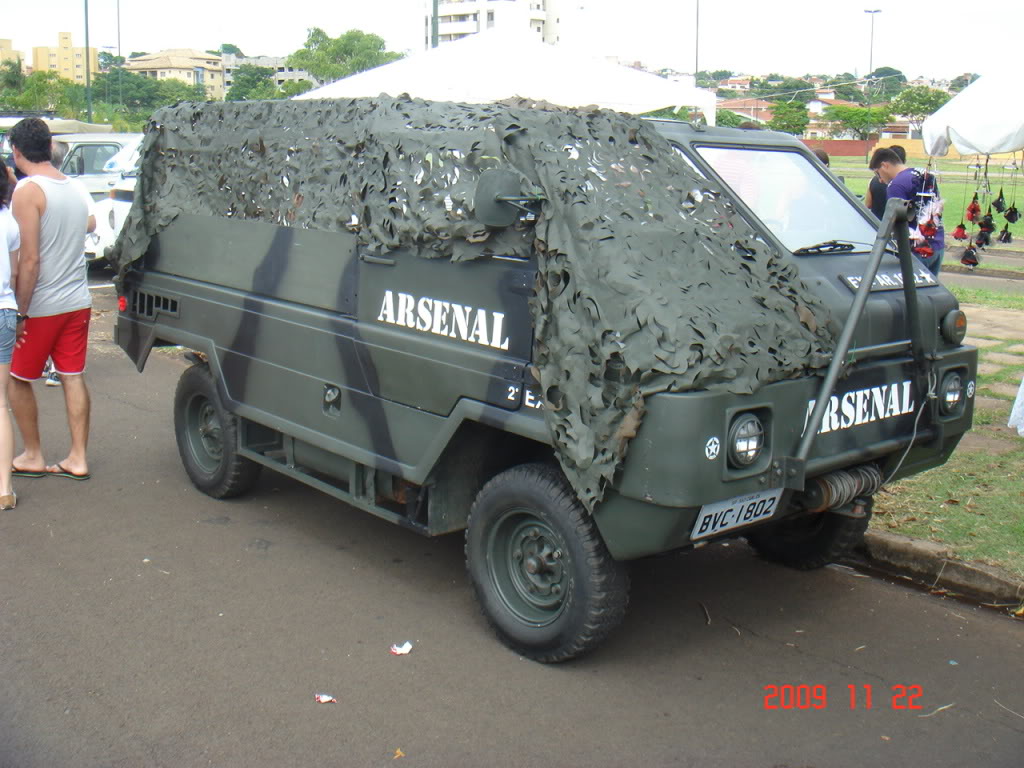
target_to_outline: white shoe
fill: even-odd
[[[45,386],[54,387],[61,386],[61,381],[58,374],[54,371],[50,371],[45,378]]]

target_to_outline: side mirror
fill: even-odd
[[[478,180],[474,198],[474,209],[477,220],[491,228],[503,228],[512,225],[522,212],[534,213],[527,204],[541,202],[546,199],[540,194],[523,194],[521,190],[521,181],[519,175],[508,170],[491,169],[483,172]]]

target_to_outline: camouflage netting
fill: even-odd
[[[371,99],[181,105],[157,112],[146,136],[135,204],[112,256],[122,274],[144,253],[150,238],[183,213],[256,219],[287,226],[355,232],[363,245],[379,252],[410,248],[422,256],[463,260],[497,254],[538,254],[539,274],[531,306],[535,327],[534,363],[559,461],[582,501],[591,510],[602,497],[643,417],[645,397],[655,392],[708,389],[750,394],[762,385],[824,366],[835,339],[827,309],[801,280],[792,259],[779,256],[735,211],[713,183],[699,176],[648,123],[606,110],[573,110],[529,104],[462,105],[383,97]],[[479,173],[490,168],[512,169],[522,176],[524,192],[539,191],[546,197],[536,225],[490,230],[474,219],[473,198]]]

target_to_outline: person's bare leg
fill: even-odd
[[[71,375],[61,374],[71,440],[71,448],[67,457],[59,463],[67,471],[79,475],[88,474],[88,466],[86,455],[89,434],[91,402],[89,393],[85,383],[83,374]],[[55,465],[46,468],[50,471],[59,471]]]
[[[11,469],[13,464],[14,442],[13,426],[8,406],[7,391],[0,386],[0,496],[7,496],[13,493],[11,474]],[[0,381],[8,379],[9,375],[10,363],[0,365]]]
[[[41,448],[38,420],[38,408],[32,385],[32,383],[10,376],[8,387],[8,397],[23,443],[23,452],[14,459],[13,463],[19,470],[44,471],[45,463]]]

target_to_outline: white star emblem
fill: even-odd
[[[708,460],[714,460],[718,457],[720,450],[720,440],[716,437],[712,437],[707,442],[705,448],[705,454]]]

